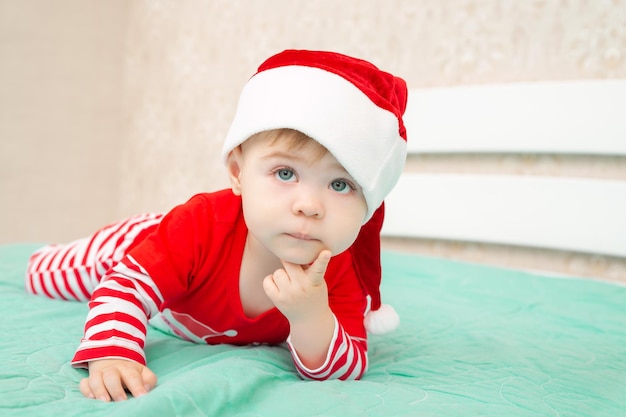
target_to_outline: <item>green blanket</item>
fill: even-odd
[[[136,416],[344,416],[626,416],[626,287],[589,280],[541,276],[522,272],[388,252],[383,255],[384,279],[382,289],[384,301],[394,306],[402,318],[401,327],[390,335],[370,337],[370,368],[363,380],[352,382],[299,380],[285,347],[244,347],[195,345],[150,329],[146,350],[151,368],[159,377],[158,386],[147,396],[118,403],[104,403],[82,397],[77,386],[86,373],[67,364],[81,338],[86,304],[50,300],[26,294],[22,284],[27,256],[38,245],[0,245],[0,312],[5,319],[0,326],[0,416]]]

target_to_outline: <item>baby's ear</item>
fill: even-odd
[[[242,157],[241,148],[242,147],[238,146],[230,152],[227,158],[226,165],[231,185],[231,189],[235,195],[241,195],[241,183],[240,179],[241,171]]]

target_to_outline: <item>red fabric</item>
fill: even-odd
[[[292,65],[314,67],[339,75],[356,86],[378,106],[394,114],[398,118],[399,134],[406,142],[407,136],[402,117],[406,108],[407,100],[407,88],[404,80],[389,73],[382,71],[372,64],[364,60],[333,52],[323,51],[286,50],[271,57],[259,66],[258,72],[260,72],[274,68]]]
[[[237,330],[238,337],[217,336],[210,339],[208,343],[239,343],[244,344],[255,342],[279,343],[285,340],[288,334],[288,323],[278,310],[274,309],[255,319],[249,319],[244,315],[239,296],[239,273],[247,231],[243,218],[240,197],[233,195],[230,189],[213,194],[201,194],[194,197],[187,203],[176,208],[163,219],[156,233],[129,253],[147,272],[159,289],[165,301],[160,308],[188,314],[217,331]],[[330,306],[340,322],[351,336],[366,338],[362,321],[365,307],[365,300],[353,267],[352,254],[347,251],[332,258],[327,269],[326,279],[329,291]]]
[[[363,289],[371,296],[371,310],[378,310],[381,305],[380,286],[382,277],[380,239],[380,233],[384,219],[384,202],[374,213],[372,217],[362,228],[354,243],[349,250],[352,252],[353,266],[356,271]]]

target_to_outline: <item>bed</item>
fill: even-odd
[[[147,396],[118,403],[104,403],[84,398],[77,388],[86,371],[73,369],[68,363],[80,339],[87,305],[26,295],[22,284],[27,257],[42,243],[17,243],[0,246],[0,310],[5,318],[0,325],[0,416],[322,416],[626,416],[626,286],[619,282],[505,268],[383,250],[383,301],[394,306],[401,318],[401,326],[392,334],[370,337],[370,368],[361,382],[305,382],[297,376],[285,347],[198,346],[149,329],[146,351],[153,370],[159,377],[158,386]],[[387,202],[387,221],[383,230],[384,237],[464,240],[586,252],[626,258],[626,185],[623,181],[447,175],[407,172]],[[618,82],[581,82],[509,87],[501,86],[412,91],[407,123],[414,136],[426,139],[411,146],[410,152],[472,152],[511,146],[497,152],[524,152],[532,145],[494,140],[503,132],[485,132],[479,114],[468,114],[461,104],[470,99],[475,107],[503,113],[497,116],[504,126],[518,122],[510,116],[535,112],[532,133],[522,125],[515,128],[520,140],[541,130],[550,132],[550,149],[543,140],[535,143],[533,152],[573,152],[571,142],[581,147],[575,152],[625,155],[626,132],[619,112],[626,107],[626,86]],[[560,115],[545,115],[556,108],[578,124],[582,112],[598,112],[612,128],[604,129],[601,140],[587,138],[589,119],[565,134],[581,138],[554,144],[564,131],[547,130]],[[468,117],[447,132],[437,115],[463,113]],[[576,107],[567,94],[583,92],[592,98]],[[530,221],[548,224],[538,233],[528,233]],[[522,96],[532,98],[530,107],[523,108]],[[454,143],[459,134],[467,139]],[[440,148],[424,148],[438,143]]]

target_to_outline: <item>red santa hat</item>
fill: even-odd
[[[379,289],[381,278],[380,255],[380,232],[384,215],[383,200],[399,180],[406,158],[406,132],[402,118],[406,107],[407,89],[404,80],[380,69],[367,61],[332,52],[299,50],[286,50],[267,59],[245,85],[240,97],[235,116],[222,149],[224,161],[232,150],[256,133],[273,129],[288,128],[300,131],[323,145],[350,174],[362,189],[367,205],[367,213],[360,233],[350,250],[362,285],[370,300],[370,311],[366,317],[365,326],[372,333],[385,333],[399,324],[397,314],[389,307],[381,305]]]

